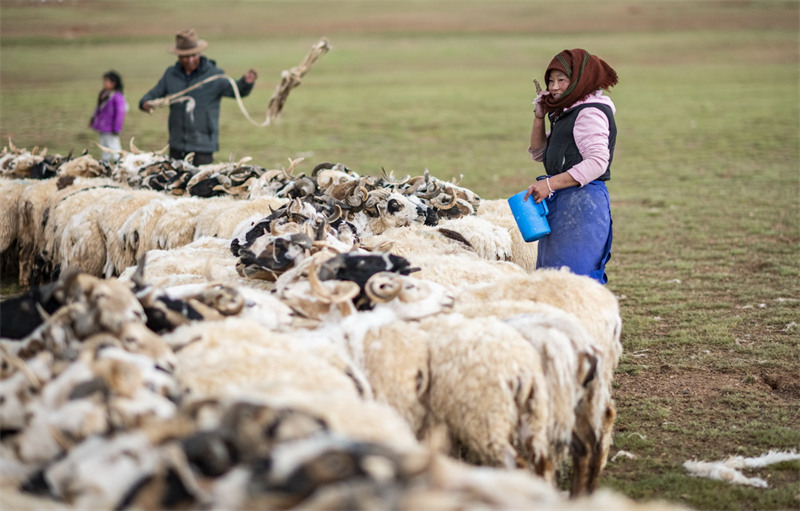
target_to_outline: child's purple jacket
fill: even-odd
[[[109,100],[95,110],[92,120],[91,128],[98,132],[120,134],[128,106],[123,94],[119,92],[115,92]]]

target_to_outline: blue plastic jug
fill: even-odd
[[[517,225],[525,242],[531,242],[540,239],[550,234],[551,230],[546,217],[549,211],[545,201],[536,204],[533,197],[529,197],[527,201],[523,200],[527,192],[527,188],[507,199]]]

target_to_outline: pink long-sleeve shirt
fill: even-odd
[[[609,144],[610,129],[608,118],[599,108],[584,108],[577,115],[573,130],[573,137],[583,159],[584,160],[566,171],[583,186],[601,176],[607,169],[610,157]],[[612,112],[615,113],[615,106],[608,96],[603,95],[601,90],[596,92],[578,101],[569,107],[570,108],[588,103],[600,103],[609,106]],[[528,149],[532,159],[539,162],[543,161],[545,146],[538,150]],[[548,130],[547,137],[551,134]]]

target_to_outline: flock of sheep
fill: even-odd
[[[85,155],[73,158],[12,147],[0,153],[0,248],[4,271],[14,270],[27,293],[2,301],[0,331],[0,496],[23,507],[30,496],[77,508],[462,509],[610,506],[645,508],[609,491],[595,491],[609,452],[615,413],[610,384],[621,353],[621,320],[615,295],[594,281],[562,270],[535,270],[535,245],[522,241],[505,200],[482,200],[468,189],[429,175],[397,178],[390,172],[366,177],[340,164],[319,164],[308,174],[298,171],[300,160],[290,161],[289,169],[267,170],[243,160],[197,167],[131,146],[112,167]],[[571,500],[558,487],[568,486]]]

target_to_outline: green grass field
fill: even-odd
[[[287,167],[289,158],[306,157],[298,170],[309,172],[319,161],[341,162],[360,173],[433,174],[442,178],[463,177],[462,183],[487,199],[504,198],[526,187],[543,169],[527,156],[534,78],[541,80],[548,60],[562,49],[583,47],[607,60],[619,73],[621,84],[610,93],[617,106],[618,140],[610,187],[615,233],[609,288],[621,298],[624,353],[615,384],[618,414],[612,455],[623,449],[636,457],[610,461],[600,483],[639,500],[666,499],[700,509],[753,510],[800,509],[800,461],[747,472],[767,479],[770,488],[754,488],[689,477],[681,466],[686,459],[719,460],[734,455],[757,456],[770,450],[800,449],[800,87],[799,4],[794,1],[612,1],[608,2],[472,1],[50,1],[0,0],[0,136],[20,147],[44,147],[59,154],[88,150],[99,157],[95,135],[87,126],[104,71],[114,68],[122,74],[131,108],[121,137],[144,150],[159,150],[166,144],[166,111],[148,115],[136,110],[137,101],[175,60],[166,51],[178,30],[192,26],[211,44],[205,53],[236,78],[252,66],[259,71],[259,83],[244,103],[253,117],[261,121],[281,71],[296,66],[319,38],[328,36],[332,47],[291,94],[280,121],[264,129],[249,125],[232,100],[224,102],[220,159],[252,157],[254,163],[268,168]]]

